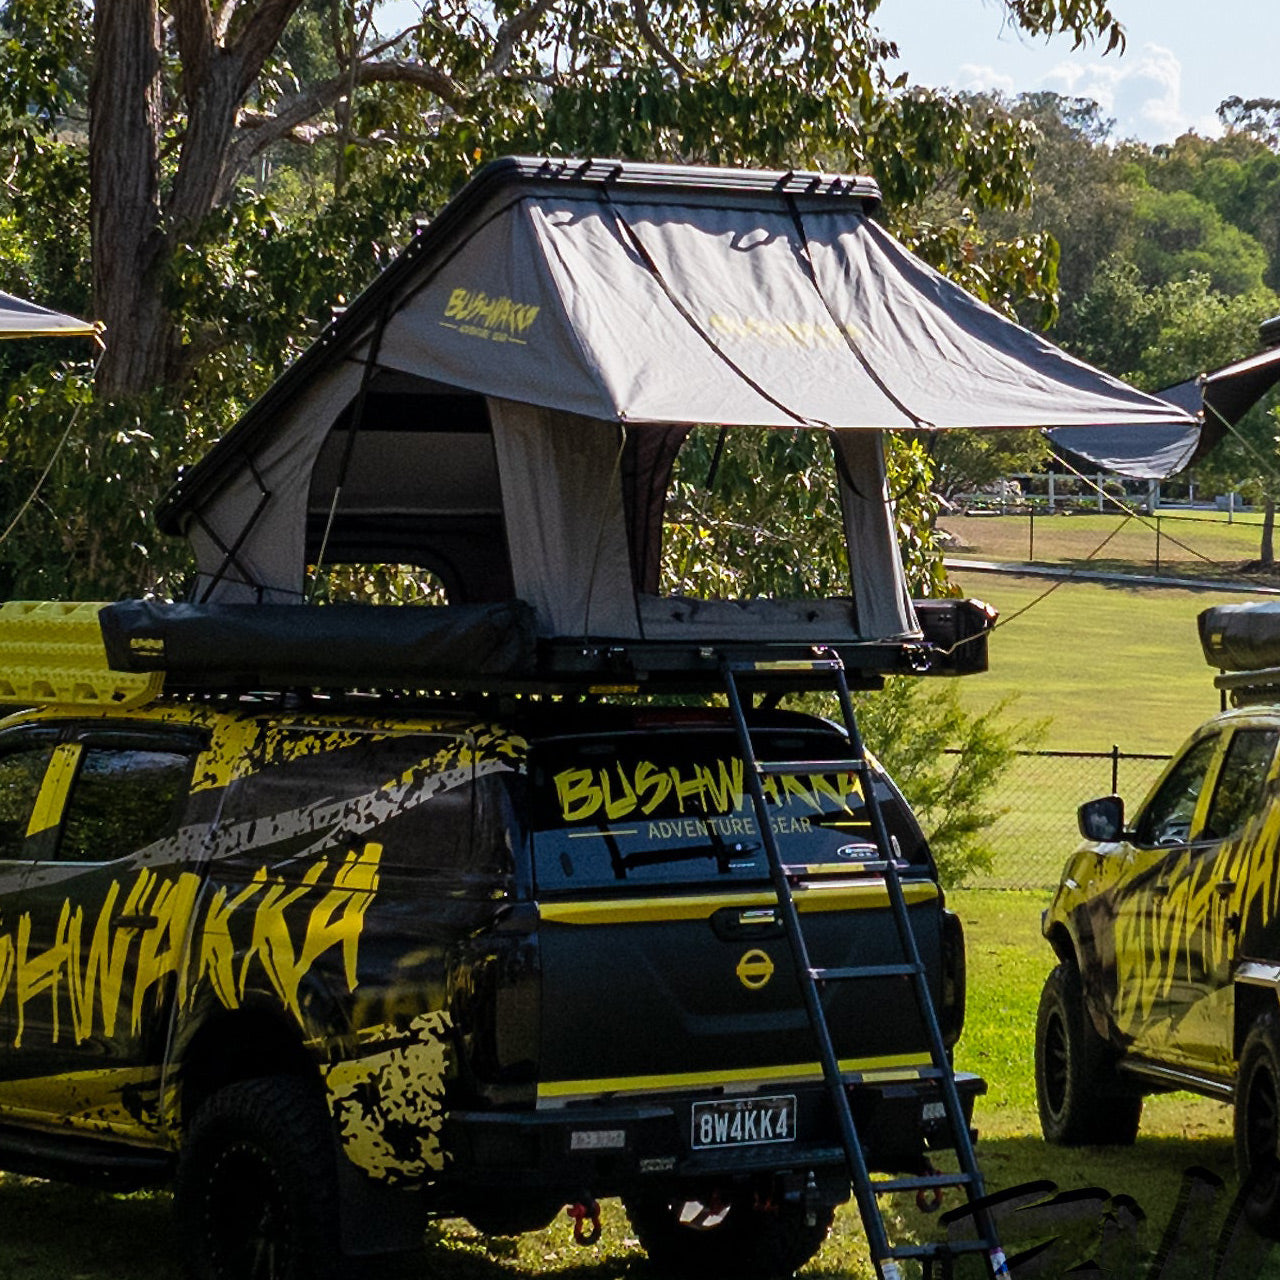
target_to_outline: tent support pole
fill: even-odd
[[[369,353],[365,363],[355,402],[347,440],[338,473],[317,558],[312,574],[311,588],[307,595],[308,603],[313,602],[324,563],[331,532],[354,450],[356,438],[362,424],[367,397],[368,386],[377,363],[381,342],[391,314],[391,308],[388,304],[382,311],[370,339]]]

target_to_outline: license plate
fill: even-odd
[[[692,1109],[692,1147],[696,1149],[740,1146],[794,1141],[797,1098],[793,1095],[758,1098],[728,1099],[695,1103]]]

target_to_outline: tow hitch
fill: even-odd
[[[573,1236],[575,1244],[582,1247],[590,1247],[598,1241],[601,1231],[600,1206],[594,1198],[588,1196],[566,1208],[567,1215],[574,1221]]]

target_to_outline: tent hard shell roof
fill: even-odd
[[[9,294],[0,292],[0,338],[25,338],[47,336],[95,336],[99,331],[99,326],[43,307]]]

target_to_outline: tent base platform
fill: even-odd
[[[299,691],[406,693],[416,696],[457,693],[598,696],[610,694],[710,693],[722,690],[724,663],[809,664],[817,657],[840,657],[853,685],[874,689],[889,675],[959,675],[986,669],[987,637],[995,612],[975,600],[919,601],[920,634],[876,640],[698,636],[656,640],[538,635],[533,610],[519,600],[468,606],[261,605],[195,604],[134,600],[111,604],[11,603],[0,607],[0,645],[6,669],[22,676],[0,684],[0,702],[12,705],[139,705],[167,694],[189,696]]]

